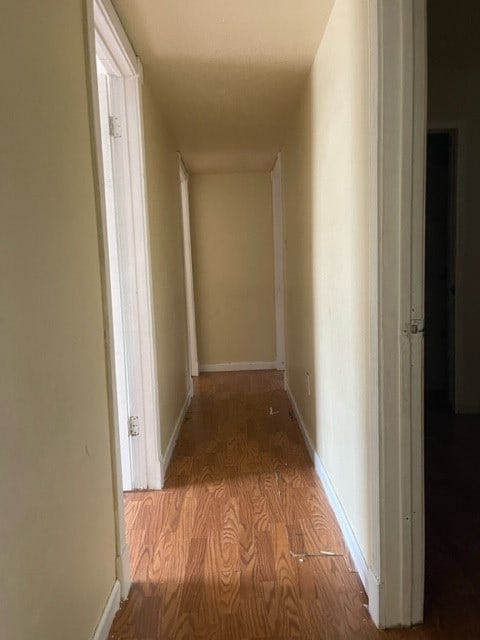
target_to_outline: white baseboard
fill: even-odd
[[[120,606],[121,594],[120,582],[116,580],[110,593],[99,621],[92,636],[92,640],[107,640],[114,617]]]
[[[189,387],[185,401],[177,419],[176,423],[165,452],[162,458],[161,470],[162,468],[161,487],[163,488],[165,481],[166,475],[180,430],[191,402],[193,395],[193,385]]]
[[[341,502],[337,495],[333,484],[312,442],[294,397],[289,387],[287,378],[285,380],[285,388],[293,408],[298,423],[317,474],[320,479],[331,507],[339,525],[352,560],[369,598],[369,611],[375,623],[379,620],[379,581],[373,573],[367,563],[350,522]]]
[[[204,364],[199,365],[199,372],[218,372],[233,371],[256,370],[270,370],[277,369],[277,362],[263,362],[258,361],[254,362],[233,362],[214,364]]]

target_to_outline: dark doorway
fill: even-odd
[[[425,402],[427,407],[436,408],[454,409],[454,352],[455,250],[455,187],[456,165],[456,132],[452,130],[428,132],[427,141],[426,219],[425,282]]]

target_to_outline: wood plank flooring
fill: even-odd
[[[202,374],[196,384],[196,394],[179,437],[164,491],[126,493],[126,523],[131,555],[133,583],[129,598],[124,602],[113,624],[109,640],[204,639],[219,640],[314,639],[327,640],[425,638],[447,638],[432,626],[410,630],[378,631],[369,618],[366,595],[357,574],[350,571],[341,534],[313,468],[283,386],[283,376],[276,372],[242,372],[223,374]],[[325,551],[334,555],[318,555]],[[276,414],[269,415],[270,406]]]

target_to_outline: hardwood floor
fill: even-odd
[[[179,438],[170,467],[165,489],[160,492],[139,492],[126,494],[126,517],[132,564],[133,583],[129,599],[123,603],[110,632],[110,640],[199,639],[224,640],[250,640],[300,638],[307,640],[396,639],[480,638],[472,635],[444,635],[435,619],[419,629],[379,632],[369,618],[366,596],[357,574],[350,569],[342,537],[313,468],[283,387],[283,376],[276,372],[242,372],[223,374],[202,374],[196,384],[196,393]]]

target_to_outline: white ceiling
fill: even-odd
[[[144,66],[145,77],[151,84],[163,113],[172,129],[185,162],[192,172],[270,170],[281,145],[291,115],[323,34],[334,0],[112,0],[134,47]]]

